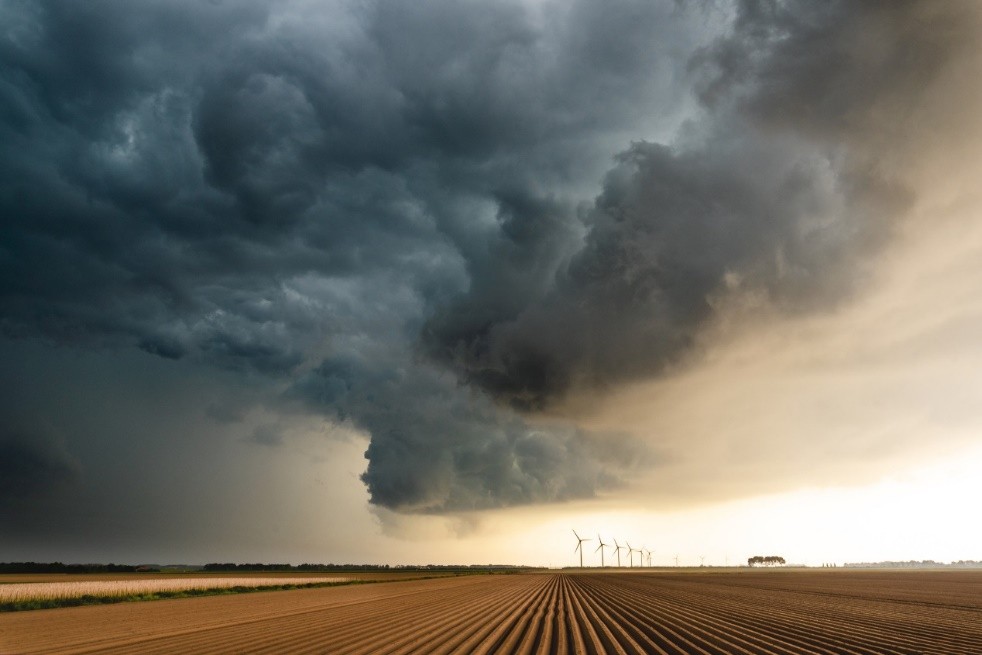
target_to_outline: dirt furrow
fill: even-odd
[[[573,577],[573,585],[583,592],[581,595],[583,604],[603,628],[610,641],[614,643],[613,648],[618,652],[630,653],[645,652],[662,653],[661,649],[657,645],[650,643],[643,645],[637,641],[633,635],[638,632],[629,621],[623,621],[623,615],[618,612],[618,603],[601,603],[595,595],[577,583],[577,579]]]
[[[682,605],[654,603],[642,596],[632,597],[633,606],[627,603],[628,598],[620,598],[620,605],[627,614],[632,614],[640,619],[647,618],[654,619],[660,624],[678,626],[676,631],[684,635],[689,641],[694,643],[707,652],[714,653],[740,653],[744,655],[749,652],[771,653],[770,649],[764,649],[758,645],[757,650],[747,651],[745,641],[721,629],[694,608]]]
[[[801,647],[809,647],[813,653],[850,653],[858,655],[896,655],[907,652],[888,649],[871,649],[868,644],[854,643],[840,635],[834,641],[828,638],[835,630],[831,624],[815,625],[814,616],[809,625],[825,637],[821,639],[803,638],[793,622],[774,621],[760,622],[760,607],[767,607],[769,616],[777,607],[773,601],[727,603],[725,599],[715,597],[710,594],[694,594],[691,589],[676,589],[676,595],[670,597],[667,606],[675,608],[669,611],[674,620],[684,622],[697,620],[701,624],[718,624],[727,626],[727,630],[742,634],[745,641],[751,642],[750,648],[759,648],[788,653],[801,652]],[[828,644],[831,640],[837,647],[832,650],[822,647],[822,643]],[[756,626],[754,630],[747,630],[741,626],[745,624]],[[633,593],[623,589],[622,593]]]
[[[345,644],[363,642],[366,628],[384,626],[374,633],[391,633],[391,626],[385,619],[391,615],[390,606],[407,604],[415,608],[423,608],[435,602],[437,598],[451,600],[473,596],[469,589],[451,589],[442,591],[430,590],[420,591],[408,597],[396,596],[373,603],[360,604],[355,607],[334,608],[286,618],[274,617],[235,628],[216,628],[179,639],[163,639],[153,645],[153,652],[182,652],[186,644],[193,643],[202,648],[214,643],[221,644],[236,652],[266,652],[267,647],[275,643],[277,649],[294,652],[302,652],[310,648],[317,637],[329,636],[333,652],[340,652]],[[404,630],[412,626],[411,615],[407,618],[403,612],[398,615]],[[150,652],[151,644],[147,643],[143,652]]]
[[[260,593],[246,596],[209,597],[104,606],[95,606],[0,615],[0,652],[34,653],[78,653],[125,649],[129,645],[145,643],[145,650],[157,641],[198,634],[206,640],[210,630],[246,631],[249,625],[285,621],[324,611],[344,613],[364,612],[382,599],[388,602],[418,595],[423,591],[434,594],[451,593],[458,587],[468,587],[482,581],[474,578],[456,578],[349,587]]]
[[[515,606],[508,611],[498,615],[493,622],[489,622],[478,631],[472,634],[466,642],[462,643],[460,652],[487,653],[494,653],[501,643],[509,639],[513,631],[524,629],[536,605],[548,596],[548,585],[544,584],[538,591],[534,598],[523,601],[517,599]]]
[[[670,628],[658,621],[652,621],[650,616],[647,616],[637,609],[639,598],[628,598],[615,595],[611,597],[605,594],[595,586],[589,585],[589,597],[596,605],[604,608],[601,612],[624,634],[631,640],[644,642],[644,646],[635,652],[645,652],[666,653],[670,655],[689,652],[688,648],[696,647],[676,633],[670,640],[665,634],[672,632]],[[647,604],[648,599],[641,598],[641,605]],[[577,582],[586,582],[581,577]],[[685,648],[679,648],[684,644]]]
[[[638,652],[662,655],[889,655],[982,653],[982,573],[926,574],[779,572],[579,572],[505,575],[263,593],[7,614],[0,614],[0,653],[106,653],[150,655],[157,653],[241,653],[387,655],[474,653],[625,655]]]
[[[527,636],[533,638],[538,629],[536,617],[542,617],[542,604],[547,601],[550,596],[548,587],[544,586],[532,601],[524,605],[519,611],[509,630],[502,639],[494,643],[489,639],[473,652],[478,653],[512,653],[517,651],[519,643]]]
[[[254,624],[247,630],[215,631],[209,636],[190,637],[190,641],[203,647],[213,644],[225,644],[226,652],[278,652],[306,653],[391,652],[409,643],[408,652],[428,652],[424,642],[414,646],[418,638],[426,636],[439,617],[454,616],[463,603],[471,602],[480,605],[488,598],[471,587],[458,593],[421,593],[408,598],[403,597],[384,600],[371,606],[357,608],[361,616],[353,617],[335,612],[323,613],[302,617],[302,621],[277,622],[273,625]],[[184,652],[189,640],[163,640],[147,652]],[[517,591],[506,589],[495,589],[495,595],[504,596],[504,604],[509,605]]]
[[[656,599],[652,594],[643,593],[655,588],[655,583],[645,588],[636,588],[632,586],[618,587],[613,593],[617,598],[631,599],[638,608],[627,610],[641,619],[654,619],[662,623],[690,625],[698,630],[702,637],[725,652],[747,652],[754,653],[765,652],[791,654],[801,652],[803,644],[782,634],[780,630],[767,633],[744,629],[740,608],[729,608],[729,612],[721,612],[714,603],[704,604],[701,597],[688,595],[662,596]],[[833,652],[840,653],[865,653],[841,647],[835,651],[828,651],[819,647],[809,651],[813,653]]]
[[[431,602],[418,602],[413,598],[410,607],[404,609],[384,607],[379,610],[387,617],[381,622],[367,617],[354,621],[351,626],[354,638],[343,643],[333,643],[331,651],[355,654],[377,652],[377,644],[388,638],[388,653],[408,653],[432,643],[433,647],[441,643],[437,637],[441,634],[449,634],[451,630],[469,629],[467,625],[480,624],[479,619],[509,606],[513,601],[516,594],[526,593],[532,586],[528,580],[515,579],[488,586],[482,593],[476,595],[472,589],[463,590],[462,594],[451,597],[442,595]],[[364,639],[358,640],[358,634],[364,635],[366,625],[375,625],[375,630],[366,630],[373,634],[373,644],[365,644]]]
[[[889,604],[879,605],[865,601],[839,599],[832,603],[815,602],[810,597],[803,603],[798,603],[789,609],[786,600],[780,597],[761,599],[770,609],[769,614],[773,616],[780,614],[792,617],[787,623],[795,622],[808,627],[795,629],[799,635],[803,630],[811,631],[813,638],[827,640],[833,634],[840,643],[852,643],[870,652],[881,653],[887,652],[904,653],[919,652],[924,646],[923,639],[938,633],[939,623],[949,623],[953,629],[957,623],[943,620],[933,621],[921,621],[911,607],[903,607],[899,610],[891,608]]]
[[[551,581],[546,575],[541,578],[525,578],[522,585],[511,585],[489,601],[488,596],[473,596],[465,602],[447,606],[444,613],[437,611],[427,623],[419,625],[417,631],[424,634],[420,637],[416,637],[391,652],[395,655],[402,655],[415,652],[438,653],[454,652],[460,644],[469,640],[479,640],[481,631],[495,621],[490,617],[503,617],[514,611],[516,603],[534,604],[542,594],[546,593],[547,584]],[[360,652],[378,652],[369,649]]]
[[[541,652],[543,645],[549,646],[552,635],[553,618],[558,604],[559,594],[559,582],[557,576],[552,576],[548,586],[548,592],[542,603],[537,606],[533,624],[515,649],[516,655],[531,655]]]
[[[765,629],[760,623],[753,623],[762,613],[772,617],[778,605],[774,598],[753,604],[748,602],[741,606],[727,608],[727,600],[706,592],[709,602],[683,594],[672,601],[675,605],[698,608],[705,614],[715,616],[720,620],[739,617],[740,623],[754,625],[754,633],[764,632],[780,638],[782,642],[792,644],[797,648],[804,646],[812,648],[817,652],[846,652],[850,650],[869,653],[910,653],[923,652],[925,647],[939,648],[943,645],[935,639],[928,643],[906,639],[893,632],[884,631],[882,635],[863,633],[864,626],[869,632],[869,621],[859,622],[843,621],[843,607],[836,616],[833,612],[823,621],[816,621],[816,616],[804,614],[796,622],[776,623]],[[813,635],[804,638],[797,623],[807,624],[809,628],[815,629]],[[701,589],[705,592],[705,585],[685,585],[685,592]],[[628,595],[637,590],[629,584],[619,592]],[[973,652],[972,648],[962,648],[961,652]],[[837,647],[831,650],[826,647],[831,643]],[[677,584],[669,579],[665,586]],[[767,613],[760,612],[761,607],[767,607]],[[961,640],[962,644],[976,642]],[[853,641],[853,649],[846,645]],[[755,634],[753,641],[761,636]],[[750,631],[744,630],[745,635]]]
[[[558,652],[574,652],[579,654],[588,653],[587,644],[579,625],[579,618],[576,612],[571,595],[571,587],[568,576],[563,575],[561,581],[563,592],[561,600],[561,606],[562,628],[564,632],[562,641],[567,650]]]
[[[446,578],[438,580],[425,580],[351,587],[267,592],[246,595],[218,596],[102,606],[93,606],[6,614],[0,615],[0,647],[17,652],[58,652],[63,645],[73,652],[153,638],[161,634],[176,635],[267,620],[272,616],[280,619],[330,608],[355,610],[358,605],[374,603],[379,597],[401,597],[419,593],[417,585],[423,585],[434,592],[475,584],[474,578]]]

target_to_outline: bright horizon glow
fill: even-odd
[[[703,556],[707,566],[742,565],[752,555],[781,555],[791,564],[818,566],[827,563],[927,560],[946,562],[982,558],[975,545],[982,543],[982,525],[973,519],[968,503],[982,496],[982,481],[976,473],[982,469],[982,448],[977,448],[863,486],[807,489],[670,512],[572,510],[532,528],[522,529],[521,525],[534,518],[534,511],[520,509],[515,531],[523,535],[499,540],[493,536],[466,538],[470,548],[489,542],[494,544],[493,552],[510,552],[511,558],[499,562],[557,567],[578,566],[573,529],[592,541],[584,543],[584,565],[600,566],[600,554],[595,552],[598,531],[605,542],[618,541],[651,550],[653,566],[674,566],[676,553],[681,566],[698,566]],[[523,553],[513,542],[538,544]],[[611,549],[605,557],[608,567],[617,560]]]
[[[982,496],[982,446],[933,460],[866,485],[806,489],[669,511],[615,509],[616,505],[634,503],[612,499],[550,507],[526,507],[451,517],[385,517],[386,531],[366,550],[367,560],[393,564],[511,564],[559,568],[579,565],[573,529],[584,538],[584,565],[600,566],[596,537],[651,550],[653,566],[674,566],[676,553],[682,566],[698,566],[703,556],[707,566],[742,565],[752,555],[783,555],[789,564],[820,566],[825,563],[925,560],[944,562],[982,558],[975,548],[982,540],[982,526],[971,518],[967,502]],[[610,549],[605,557],[608,567],[617,560]]]

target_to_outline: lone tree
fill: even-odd
[[[767,566],[782,565],[787,564],[784,558],[780,556],[762,556],[756,555],[751,557],[747,561],[749,566],[752,567],[759,564]]]

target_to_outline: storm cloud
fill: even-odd
[[[921,3],[864,3],[746,2],[740,4],[731,32],[694,54],[688,66],[705,113],[684,127],[675,144],[638,142],[617,156],[617,166],[606,175],[601,193],[582,217],[588,231],[581,249],[560,264],[535,299],[520,307],[500,306],[493,290],[508,286],[507,276],[476,286],[432,317],[423,332],[428,352],[505,404],[525,411],[546,409],[572,390],[599,390],[657,375],[689,353],[697,337],[730,297],[743,296],[790,313],[829,308],[861,288],[868,261],[888,239],[914,201],[915,192],[902,175],[881,163],[895,148],[897,132],[951,56],[970,42],[971,30],[958,26],[965,5],[925,6]]]
[[[905,111],[964,45],[967,2],[746,2],[735,4],[625,1],[610,9],[591,3],[230,3],[7,2],[0,12],[0,327],[6,340],[37,340],[87,351],[139,350],[174,362],[240,373],[269,410],[312,413],[370,434],[364,481],[375,504],[406,512],[445,512],[589,497],[626,483],[658,457],[637,440],[584,430],[559,416],[541,417],[574,390],[600,394],[618,385],[660,375],[685,356],[728,298],[751,297],[786,312],[815,311],[846,299],[917,193],[900,174],[875,164],[901,128]],[[250,440],[277,449],[283,441],[272,429],[259,427]],[[19,446],[17,461],[58,472]],[[233,401],[218,413],[240,415]]]
[[[77,464],[51,436],[43,434],[25,432],[7,425],[6,432],[0,436],[0,504],[55,492],[77,480],[79,472]]]

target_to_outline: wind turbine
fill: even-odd
[[[625,548],[620,546],[618,542],[614,539],[615,548],[617,556],[618,563],[618,567],[621,567],[621,563],[620,552]]]
[[[635,552],[635,548],[634,550],[630,545],[629,542],[626,542],[629,553],[630,563],[630,567],[633,568],[633,552]]]
[[[675,566],[678,567],[679,565],[679,556],[677,553],[674,557],[675,562]]]
[[[577,533],[573,530],[574,535],[578,541],[577,545],[574,549],[574,552],[579,551],[580,555],[580,568],[583,568],[583,558],[582,543],[591,539],[580,538]]]
[[[643,546],[641,550],[642,568],[646,559],[647,559],[648,563],[648,567],[650,568],[651,551],[647,550]]]
[[[602,568],[606,567],[605,566],[604,559],[604,548],[609,546],[609,544],[604,544],[598,532],[598,539],[599,545],[597,550],[599,550],[601,554],[601,560]]]

